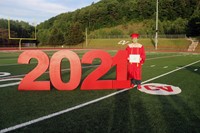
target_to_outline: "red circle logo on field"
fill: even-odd
[[[157,95],[175,95],[181,93],[181,89],[178,87],[170,85],[157,83],[150,83],[148,84],[143,84],[141,89],[139,89],[140,91],[148,94]]]

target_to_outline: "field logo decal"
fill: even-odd
[[[181,93],[181,89],[178,87],[170,85],[157,83],[150,83],[148,84],[143,84],[141,89],[139,89],[140,91],[148,94],[157,95],[175,95]]]
[[[0,78],[3,77],[11,75],[10,73],[6,72],[0,72]]]
[[[122,40],[117,43],[123,45],[130,43],[129,42],[129,41]]]

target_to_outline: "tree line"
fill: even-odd
[[[155,32],[156,5],[156,0],[102,0],[96,3],[93,2],[90,6],[85,7],[72,12],[63,13],[57,16],[53,17],[46,21],[41,23],[37,27],[37,36],[39,41],[41,45],[75,45],[84,41],[85,37],[85,29],[88,28],[90,35],[100,33],[105,35],[108,34],[128,34],[132,32],[138,32],[142,34],[154,34]],[[164,34],[186,34],[189,36],[200,36],[200,0],[159,0],[159,33]],[[106,30],[101,30],[106,28],[111,29],[110,31]],[[122,28],[112,28],[119,26],[120,24]],[[30,34],[24,31],[24,33],[30,36]],[[23,33],[15,33],[19,36]],[[17,27],[24,28],[18,25]]]
[[[156,0],[102,0],[97,3],[93,3],[89,6],[75,11],[61,14],[48,20],[44,22],[39,25],[38,36],[42,44],[50,44],[54,45],[55,43],[60,44],[64,44],[71,45],[79,43],[84,41],[84,36],[85,28],[88,28],[91,34],[96,34],[93,31],[104,28],[109,28],[114,27],[118,25],[122,25],[126,26],[132,23],[143,23],[144,26],[139,30],[140,33],[145,34],[155,34],[155,26],[156,4]],[[187,34],[190,36],[195,36],[199,35],[200,27],[198,23],[200,16],[200,4],[199,0],[179,0],[175,1],[169,0],[159,0],[159,32],[163,34]],[[122,31],[115,29],[115,33],[122,34],[126,34]],[[109,34],[106,30],[103,34]]]

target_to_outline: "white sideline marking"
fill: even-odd
[[[36,119],[31,120],[27,122],[22,123],[14,126],[10,127],[0,130],[0,133],[4,133],[9,131],[16,130],[16,129],[24,127],[32,124],[37,123],[41,121],[49,119],[56,116],[61,115],[68,112],[84,107],[91,104],[96,103],[102,100],[106,99],[110,97],[126,91],[130,89],[125,88],[127,89],[124,89],[110,94],[93,100],[76,106],[70,108],[54,113],[41,117],[40,117]],[[195,62],[194,62],[179,68],[173,70],[168,72],[155,77],[150,79],[143,82],[141,83],[143,84],[154,80],[167,75],[182,69],[197,63],[200,62],[200,60],[199,60]]]
[[[155,65],[151,65],[150,67],[155,67]]]

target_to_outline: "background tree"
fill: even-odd
[[[81,24],[78,22],[75,23],[70,25],[69,29],[66,34],[65,37],[65,43],[69,45],[73,45],[78,44],[84,41],[84,36],[83,31],[81,27]]]
[[[190,19],[189,20],[187,27],[188,27],[187,30],[187,35],[190,36],[200,36],[200,10],[198,6],[197,8],[194,12]]]
[[[57,40],[57,44],[62,45],[62,44],[73,45],[78,44],[84,41],[84,36],[85,28],[87,27],[92,35],[96,33],[106,35],[119,33],[120,34],[127,34],[136,31],[142,34],[155,34],[155,12],[156,0],[102,0],[96,3],[93,3],[89,6],[77,10],[72,12],[63,13],[57,16],[53,17],[46,21],[41,23],[37,27],[37,34],[40,44],[47,44]],[[199,10],[200,4],[199,0],[180,0],[176,1],[172,0],[159,0],[159,32],[162,34],[184,34],[187,32],[188,35],[197,36],[199,35]],[[35,28],[34,27],[25,22],[17,21],[11,21],[11,29],[16,33],[15,37],[28,37],[32,35],[31,31]],[[7,20],[0,19],[0,28],[7,29]],[[123,25],[123,28],[115,28],[121,26],[119,25]],[[110,28],[110,30],[103,30],[106,28]],[[133,28],[134,25],[137,28]],[[56,39],[55,37],[60,38]]]
[[[50,33],[49,40],[49,44],[54,46],[58,45],[62,45],[64,42],[64,38],[62,33],[59,29],[55,28],[54,27]]]

